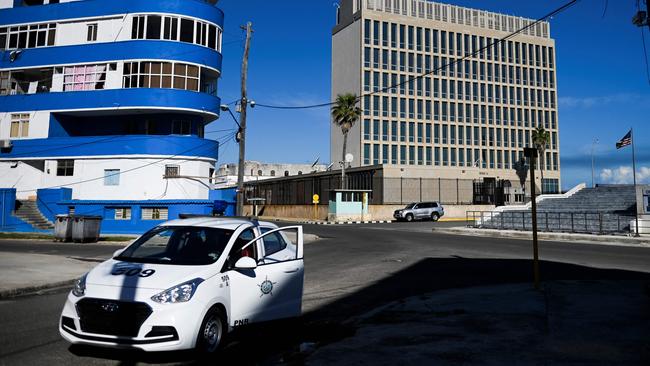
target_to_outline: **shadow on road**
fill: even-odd
[[[155,363],[214,364],[274,364],[278,363],[301,364],[309,349],[348,337],[355,333],[354,323],[347,321],[389,302],[408,297],[438,290],[502,284],[532,282],[532,261],[517,259],[469,259],[457,257],[453,258],[426,258],[367,287],[303,315],[300,319],[281,321],[241,329],[230,336],[230,341],[221,353],[211,359],[197,359],[195,354],[188,352],[142,353],[130,350],[126,351],[105,350],[87,347],[70,347],[70,351],[79,356],[101,358],[120,361],[123,366],[138,362]],[[560,280],[650,280],[650,273],[610,269],[601,269],[565,263],[542,261],[540,267],[543,281]]]

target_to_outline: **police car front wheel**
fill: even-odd
[[[206,315],[201,325],[198,336],[197,345],[197,350],[201,353],[214,353],[221,347],[224,337],[227,331],[227,325],[225,319],[225,317],[219,308],[212,308]]]

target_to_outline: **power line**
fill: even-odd
[[[357,101],[372,95],[407,84],[413,81],[418,80],[428,75],[435,74],[451,65],[458,64],[467,59],[481,53],[487,49],[500,44],[534,26],[550,18],[563,12],[577,3],[580,0],[572,0],[531,23],[500,39],[494,42],[465,55],[463,57],[456,59],[451,63],[447,63],[428,72],[408,79],[398,84],[388,86],[378,90],[363,94],[357,97]],[[286,106],[265,104],[256,102],[256,106],[274,109],[285,109],[285,110],[318,108],[333,105],[337,102],[332,101],[330,102],[299,106]]]
[[[158,164],[164,161],[172,159],[176,157],[207,146],[208,145],[212,145],[212,139],[210,141],[186,150],[180,152],[176,154],[162,158],[152,162],[133,168],[102,176],[71,183],[40,188],[41,189],[47,189],[60,188],[64,187],[73,186],[98,180],[108,178],[106,177],[118,176],[130,172],[142,169],[152,165]],[[19,193],[32,192],[37,189],[31,189],[29,190],[21,190],[16,192]],[[195,158],[180,160],[183,161],[191,161],[200,159],[200,157],[195,157]],[[218,144],[217,147],[218,150]]]
[[[648,81],[649,85],[650,83],[650,68],[648,59],[648,55],[647,51],[645,38],[644,31],[644,27],[641,27],[641,35],[642,39],[643,51],[646,69],[646,74]]]

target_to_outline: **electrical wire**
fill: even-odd
[[[481,53],[487,49],[495,46],[506,41],[511,38],[538,24],[563,12],[581,0],[572,0],[531,23],[500,39],[451,62],[440,66],[430,71],[408,79],[398,84],[389,86],[367,93],[361,95],[357,97],[357,102],[366,97],[404,85],[420,79],[428,75],[435,74],[451,65],[459,64],[461,62]],[[273,105],[256,102],[256,106],[265,108],[291,110],[319,108],[334,105],[336,101],[331,101],[323,103],[299,106],[291,106]]]
[[[649,85],[650,83],[650,68],[648,59],[648,55],[647,51],[645,38],[644,31],[644,27],[641,27],[641,33],[643,49],[644,58],[646,69],[646,74]]]
[[[49,189],[66,187],[73,186],[94,181],[106,178],[107,177],[118,176],[130,172],[136,171],[147,167],[153,165],[158,164],[164,161],[169,160],[182,155],[207,146],[208,145],[212,145],[213,140],[210,141],[186,150],[180,152],[176,154],[162,158],[157,160],[140,166],[111,174],[70,183],[48,187],[38,188],[41,189]],[[30,189],[28,190],[21,190],[16,192],[19,193],[32,192],[37,189]],[[196,160],[201,158],[196,156],[196,158],[186,159],[180,161],[191,161]],[[217,146],[217,152],[218,150],[218,144]]]

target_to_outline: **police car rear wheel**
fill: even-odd
[[[431,218],[431,220],[435,222],[439,220],[439,215],[436,213],[432,213]]]
[[[226,327],[223,314],[218,308],[213,308],[206,315],[203,321],[198,337],[197,350],[202,353],[213,353],[217,351],[222,344],[223,338],[225,334]]]

